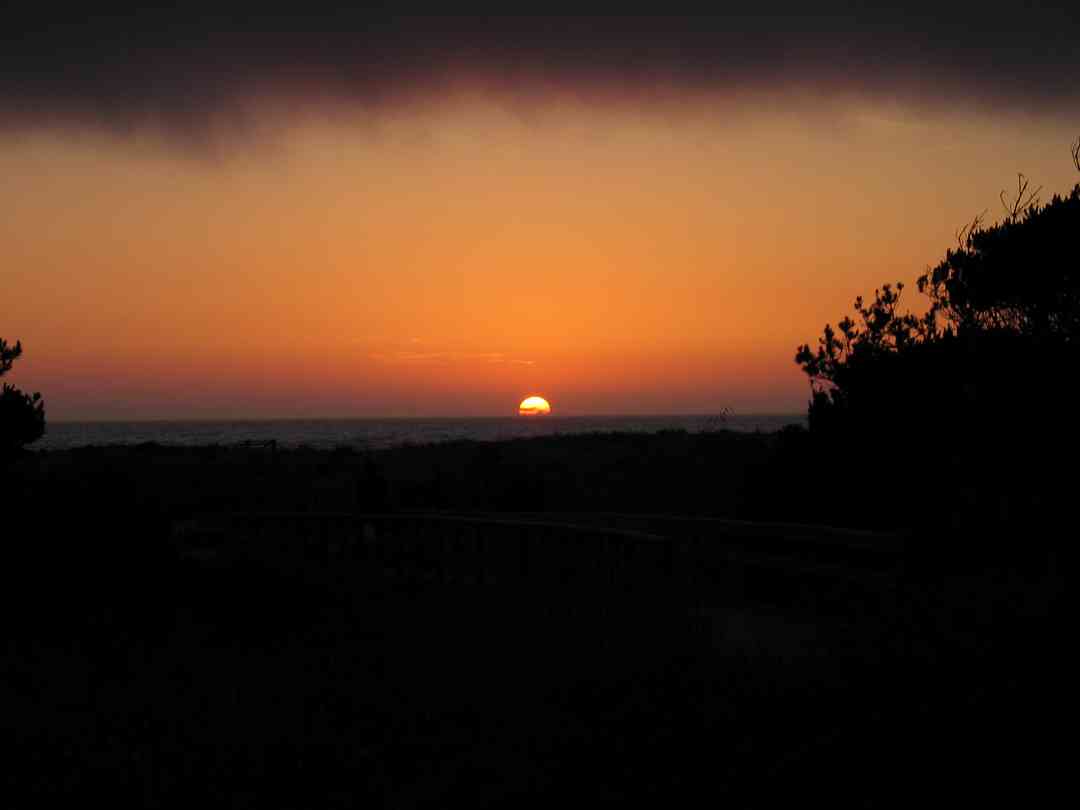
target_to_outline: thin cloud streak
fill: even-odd
[[[387,364],[406,363],[481,361],[485,363],[494,364],[519,365],[530,366],[537,365],[535,360],[508,357],[505,353],[484,352],[480,353],[443,351],[427,352],[403,351],[382,352],[370,353],[369,358],[374,361]]]

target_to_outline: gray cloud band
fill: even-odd
[[[195,139],[227,122],[229,131],[245,132],[244,117],[253,109],[272,116],[303,108],[379,108],[442,93],[448,83],[472,83],[486,90],[530,100],[548,93],[572,93],[614,103],[649,104],[660,90],[666,93],[753,92],[794,86],[829,93],[875,94],[933,104],[963,103],[1035,111],[1075,111],[1080,100],[1080,15],[1035,7],[996,11],[964,3],[943,10],[902,7],[866,9],[859,4],[833,3],[802,13],[803,4],[780,4],[763,13],[686,17],[407,17],[313,5],[301,11],[246,13],[242,10],[208,13],[145,10],[65,22],[8,14],[0,31],[0,125],[10,128],[95,126],[122,133],[144,126]]]

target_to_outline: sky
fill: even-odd
[[[560,414],[798,412],[805,407],[809,384],[792,359],[796,350],[885,281],[906,281],[910,305],[920,307],[913,280],[956,242],[956,230],[981,212],[1000,214],[999,194],[1023,172],[1049,196],[1078,181],[1068,150],[1080,132],[1080,23],[1067,11],[1016,3],[1005,12],[963,2],[950,8],[774,4],[753,13],[709,17],[395,17],[380,10],[313,4],[279,10],[270,5],[126,11],[122,6],[64,22],[24,9],[0,35],[0,171],[6,215],[0,219],[0,335],[26,351],[6,380],[43,394],[50,420],[512,415],[525,395],[543,394]]]

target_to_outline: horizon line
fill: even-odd
[[[64,424],[185,423],[238,422],[257,423],[280,422],[358,421],[463,420],[510,419],[531,420],[572,419],[655,418],[737,418],[742,416],[767,417],[794,417],[805,418],[805,411],[749,411],[725,414],[714,412],[592,413],[546,414],[539,417],[516,414],[483,414],[462,416],[446,415],[368,416],[320,416],[314,417],[294,416],[242,417],[201,417],[55,419],[48,420],[47,424]]]

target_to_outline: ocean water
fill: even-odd
[[[91,445],[130,445],[151,442],[166,445],[223,445],[274,440],[282,447],[308,446],[316,448],[352,447],[358,449],[375,449],[408,444],[423,444],[460,440],[488,440],[596,432],[682,430],[693,432],[722,430],[771,432],[790,424],[805,424],[805,414],[747,414],[720,416],[559,416],[531,417],[356,419],[229,421],[49,422],[45,436],[30,447],[34,449],[56,450]]]

